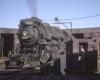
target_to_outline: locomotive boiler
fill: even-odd
[[[41,66],[43,64],[47,63],[47,62],[56,58],[58,58],[64,54],[65,54],[66,50],[66,46],[65,42],[69,41],[68,40],[68,34],[64,31],[60,29],[59,28],[54,26],[49,26],[51,25],[47,23],[43,23],[42,20],[41,20],[36,17],[30,17],[32,18],[28,18],[20,20],[20,22],[18,32],[18,38],[20,42],[19,46],[20,47],[15,50],[17,51],[16,54],[13,50],[11,53],[9,53],[10,60],[11,58],[10,62],[10,66],[9,64],[10,68],[11,66],[24,67],[22,68],[36,67]]]

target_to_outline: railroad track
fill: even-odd
[[[61,72],[60,75],[54,75],[53,73],[49,75],[43,75],[37,74],[39,73],[35,70],[24,70],[22,71],[8,71],[0,72],[0,80],[100,80],[100,74],[96,73],[87,73],[85,72],[81,74],[75,75],[77,74],[73,75],[63,75]]]
[[[60,75],[54,75],[53,73],[48,76],[49,75],[39,75],[33,76],[35,75],[30,75],[30,77],[23,78],[23,80],[67,80],[62,74]]]
[[[100,74],[98,73],[88,73],[84,72],[85,75],[89,77],[87,78],[90,80],[100,80]]]
[[[66,78],[65,77],[61,72],[60,75],[53,75],[53,73],[45,80],[69,80]]]
[[[23,78],[28,76],[32,73],[36,73],[35,72],[34,70],[27,70],[25,71],[21,71],[16,73],[14,72],[4,72],[0,74],[0,80],[19,80],[23,79]],[[9,74],[8,75],[8,73],[9,73]]]

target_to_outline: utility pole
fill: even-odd
[[[72,22],[59,22],[59,19],[57,17],[55,17],[55,20],[56,22],[52,24],[61,24],[64,25],[69,30],[69,32],[71,32],[69,33],[71,36],[74,36],[72,35]],[[65,24],[70,24],[71,25],[71,30]],[[71,34],[70,33],[71,33]]]
[[[59,22],[59,20],[56,16],[55,19],[56,23],[52,23],[55,24],[63,24],[66,28],[70,30],[65,24],[70,24],[71,26],[71,34],[72,32],[72,22]]]

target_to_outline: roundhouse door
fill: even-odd
[[[3,55],[4,57],[8,57],[8,52],[12,50],[13,49],[14,39],[14,34],[2,33],[1,36],[1,38],[4,38],[4,42],[3,51]]]

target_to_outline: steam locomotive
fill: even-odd
[[[20,20],[20,22],[18,32],[18,38],[20,42],[20,45],[18,49],[17,47],[17,51],[16,53],[12,51],[13,52],[9,53],[10,63],[9,67],[15,66],[16,67],[30,68],[31,66],[31,68],[41,66],[41,65],[46,63],[51,60],[58,58],[64,54],[65,54],[66,50],[65,48],[66,46],[65,42],[69,41],[68,40],[68,34],[64,31],[60,29],[59,28],[54,26],[49,26],[51,25],[47,23],[43,23],[42,20],[41,20],[36,17],[30,17],[32,18],[28,18]]]

